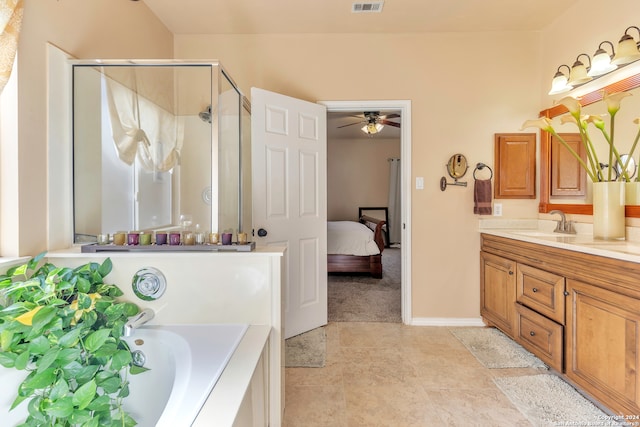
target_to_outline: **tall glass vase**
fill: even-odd
[[[629,206],[640,205],[640,182],[637,181],[625,182],[625,203]]]
[[[625,240],[625,182],[595,182],[593,185],[593,236],[596,239],[611,240]]]

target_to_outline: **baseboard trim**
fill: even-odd
[[[461,327],[482,327],[486,326],[481,317],[475,318],[412,318],[410,325],[415,326],[438,326]]]

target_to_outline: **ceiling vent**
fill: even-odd
[[[380,13],[383,7],[384,1],[376,1],[378,2],[354,3],[353,2],[352,9],[352,13]]]

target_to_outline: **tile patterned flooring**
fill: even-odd
[[[528,375],[538,373],[537,369],[487,369],[444,327],[424,327],[408,326],[396,323],[330,323],[327,327],[327,355],[325,368],[286,368],[284,427],[367,427],[496,426],[532,426],[491,380],[496,376]]]

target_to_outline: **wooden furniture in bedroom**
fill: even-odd
[[[375,224],[374,235],[374,239],[380,251],[380,254],[366,256],[346,255],[328,254],[327,269],[329,273],[369,273],[375,278],[382,278],[382,253],[384,249],[384,239],[382,235],[383,227],[386,221],[364,215],[360,217],[360,222],[366,225],[368,223]]]
[[[359,207],[358,218],[362,218],[362,216],[367,214],[364,212],[371,211],[384,211],[384,219],[385,223],[382,229],[382,233],[383,231],[385,239],[384,241],[385,247],[390,247],[390,228],[388,211],[388,207]]]

